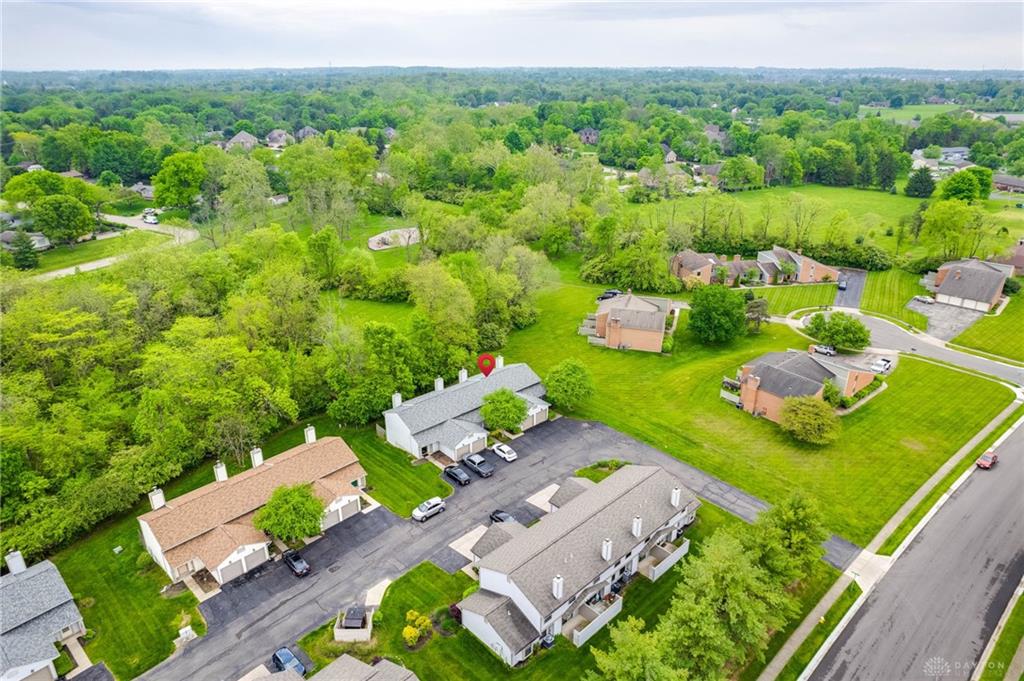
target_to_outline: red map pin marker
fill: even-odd
[[[486,377],[492,372],[496,365],[496,359],[490,354],[485,353],[478,356],[477,365],[481,372]]]

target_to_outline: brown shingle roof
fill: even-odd
[[[281,486],[312,483],[316,495],[325,501],[334,500],[350,487],[350,482],[366,475],[357,458],[345,441],[338,437],[325,437],[311,444],[303,444],[269,459],[261,466],[247,470],[222,482],[213,482],[186,494],[168,501],[165,506],[140,516],[150,527],[165,552],[218,529],[223,530],[217,537],[203,537],[202,544],[210,553],[217,553],[220,542],[236,538],[252,538],[252,534],[238,535],[243,531],[235,525],[251,525],[251,520],[246,518],[265,504],[275,489]]]

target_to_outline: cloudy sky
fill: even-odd
[[[1024,69],[1024,2],[942,2],[922,1],[900,2],[689,2],[634,0],[589,1],[509,0],[380,0],[207,2],[140,0],[125,2],[70,2],[2,0],[2,67],[9,70],[234,68],[391,65],[482,66],[713,66],[985,68]]]

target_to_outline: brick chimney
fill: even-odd
[[[957,280],[961,279],[961,270],[957,269],[954,274],[954,278]]]
[[[733,262],[739,262],[741,259],[741,255],[739,254],[734,254],[732,260],[733,258]]]

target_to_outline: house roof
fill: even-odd
[[[345,653],[312,676],[317,681],[418,681],[418,677],[411,671],[386,659],[381,659],[373,665],[367,664]]]
[[[258,139],[250,133],[244,130],[242,130],[235,134],[227,143],[228,146],[238,145],[249,146],[254,146],[258,144]]]
[[[472,547],[471,552],[476,556],[482,558],[510,540],[526,529],[523,525],[515,521],[508,521],[504,522],[496,522],[489,526],[484,533]]]
[[[443,436],[450,439],[473,432],[479,432],[482,420],[478,413],[485,396],[503,388],[509,389],[523,397],[533,397],[537,403],[547,404],[538,399],[545,393],[540,379],[529,366],[523,363],[517,363],[494,369],[486,378],[482,373],[471,376],[465,381],[448,386],[441,390],[435,390],[405,401],[397,407],[387,410],[383,414],[394,414],[401,418],[414,436],[429,430],[438,429],[426,435],[434,437]]]
[[[22,572],[8,574],[0,577],[0,672],[31,663],[56,658],[58,653],[54,643],[60,631],[81,621],[81,617],[68,588],[55,565],[47,559],[27,568]]]
[[[1024,188],[1024,178],[1022,178],[1001,174],[997,174],[993,176],[993,183],[1010,186],[1021,188]]]
[[[596,485],[596,483],[586,478],[575,477],[571,477],[564,482],[549,499],[549,503],[553,506],[560,508],[587,490]]]
[[[640,540],[631,533],[633,516],[640,515],[645,536],[691,505],[700,504],[680,480],[663,469],[655,466],[627,465],[576,497],[482,559],[479,564],[480,570],[489,569],[508,576],[543,616],[548,614],[587,585],[610,564],[601,557],[602,542],[606,537],[612,541],[612,563],[627,554]],[[564,581],[563,597],[557,600],[552,594],[552,579],[560,574]],[[671,506],[672,488],[681,489],[681,499],[679,508]]]
[[[319,135],[320,131],[308,125],[303,127],[297,131],[296,136],[300,139],[305,139],[306,137]]]
[[[751,368],[750,375],[760,378],[759,389],[780,397],[788,397],[814,395],[822,386],[825,380],[836,378],[838,374],[825,366],[812,354],[796,351],[766,353],[750,364]]]
[[[1007,277],[1013,274],[1013,266],[974,259],[946,262],[938,270],[949,270],[936,290],[936,293],[975,301],[990,302],[1001,291]]]
[[[666,317],[671,305],[670,299],[644,296],[638,296],[631,293],[627,293],[600,302],[598,306],[598,314],[608,313],[610,319],[616,319],[622,328],[631,329],[664,331]]]
[[[696,271],[713,263],[707,256],[699,254],[691,249],[686,249],[677,253],[675,257],[682,267],[691,271]]]
[[[510,598],[482,589],[471,594],[459,604],[460,608],[481,615],[498,634],[505,643],[516,652],[523,650],[530,642],[537,638],[538,633]]]
[[[264,542],[266,538],[251,525],[252,514],[265,504],[279,486],[311,483],[315,494],[325,502],[333,501],[351,488],[350,482],[366,475],[356,456],[341,437],[325,437],[311,444],[303,444],[269,459],[258,467],[249,469],[222,482],[216,481],[184,495],[168,500],[163,507],[143,514],[139,519],[148,524],[172,565],[176,566],[194,556],[200,556],[208,567],[215,567],[240,544]],[[176,563],[170,559],[188,556]]]

